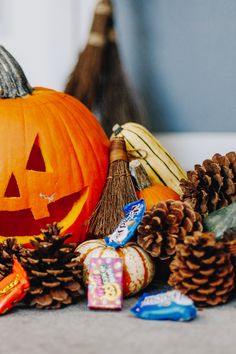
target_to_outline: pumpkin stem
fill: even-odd
[[[22,97],[32,93],[32,89],[22,69],[18,63],[14,58],[4,47],[0,45],[0,98],[11,98]]]

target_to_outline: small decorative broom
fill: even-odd
[[[123,207],[127,204],[136,200],[137,198],[135,190],[129,170],[128,165],[128,161],[124,138],[122,137],[116,137],[111,140],[110,149],[110,165],[107,180],[103,194],[96,208],[89,221],[88,230],[88,235],[92,237],[105,237],[112,233],[118,225],[121,220],[124,216]]]
[[[94,18],[87,45],[81,54],[65,88],[65,92],[77,98],[81,101],[90,109],[94,111],[100,116],[102,125],[109,136],[115,123],[122,124],[129,121],[144,123],[146,116],[143,107],[140,103],[140,99],[136,99],[134,93],[129,86],[122,65],[115,32],[114,27],[113,15],[114,11],[111,0],[100,0],[95,10]]]
[[[114,26],[114,20],[112,15],[110,21],[110,30],[108,36],[108,40],[105,49],[104,49],[100,84],[98,92],[97,110],[100,112],[102,126],[109,136],[115,123],[119,123],[121,125],[129,121],[140,123],[144,123],[146,115],[140,99],[137,98],[135,93],[129,84],[127,77],[124,71],[120,56],[117,40],[116,32]]]
[[[97,90],[103,57],[103,53],[107,40],[108,26],[112,10],[111,9],[111,0],[100,0],[96,7],[94,17],[89,36],[88,42],[83,52],[79,56],[77,64],[71,74],[65,89],[65,92],[81,100],[88,108],[92,109],[96,100]]]

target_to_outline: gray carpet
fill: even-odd
[[[0,354],[36,354],[40,353],[49,354],[122,354],[128,353],[133,354],[149,353],[182,354],[208,353],[217,354],[236,354],[236,301],[215,308],[204,310],[198,313],[198,318],[192,322],[186,323],[163,321],[146,321],[136,318],[129,312],[129,308],[135,303],[137,299],[130,299],[125,301],[124,311],[118,312],[93,311],[87,309],[84,302],[60,310],[48,311],[16,308],[12,312],[0,317]]]

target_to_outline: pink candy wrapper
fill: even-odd
[[[90,262],[89,271],[88,294],[88,307],[92,309],[110,309],[119,310],[122,308],[123,300],[123,268],[122,259],[117,257],[113,258],[97,257],[99,258],[91,258]]]

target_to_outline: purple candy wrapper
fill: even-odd
[[[89,271],[88,294],[88,307],[92,309],[113,309],[119,310],[122,308],[123,300],[123,264],[122,259],[118,257],[112,258],[99,257],[97,258],[91,258],[90,262]]]

